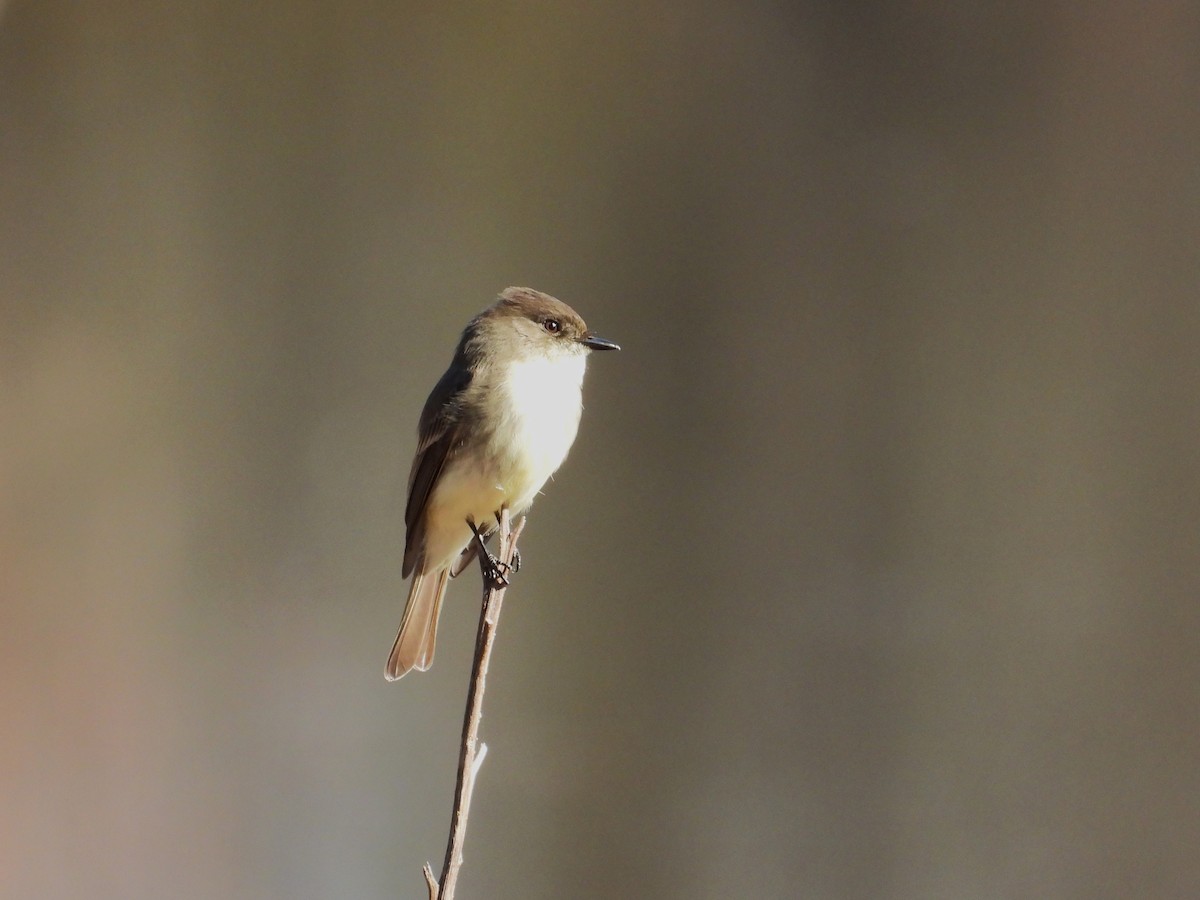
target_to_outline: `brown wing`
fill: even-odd
[[[453,366],[442,378],[429,397],[422,413],[419,429],[420,440],[410,473],[405,519],[407,531],[402,575],[407,578],[416,566],[424,549],[424,513],[430,496],[446,464],[459,450],[462,444],[460,429],[463,393],[471,383],[471,370],[455,371]]]

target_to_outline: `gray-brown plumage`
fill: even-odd
[[[425,671],[432,663],[440,608],[451,569],[472,539],[469,521],[488,533],[495,529],[495,517],[504,506],[516,515],[525,510],[563,460],[574,440],[581,410],[581,387],[588,351],[620,348],[590,332],[577,313],[560,300],[528,288],[511,287],[468,324],[449,367],[430,394],[420,418],[418,447],[410,473],[405,519],[407,531],[403,565],[404,577],[413,576],[407,606],[385,673],[391,681],[414,669]]]

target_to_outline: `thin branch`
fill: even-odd
[[[484,571],[484,594],[463,728],[453,811],[449,837],[440,881],[434,881],[431,867],[427,863],[423,869],[431,900],[453,900],[459,871],[463,862],[463,846],[469,809],[477,775],[488,748],[478,743],[478,731],[482,713],[482,704],[491,652],[507,582],[490,580],[487,573],[487,561],[481,552],[480,561]],[[517,541],[525,523],[524,517],[512,528],[509,513],[506,508],[500,514],[498,558],[503,572],[511,572]]]

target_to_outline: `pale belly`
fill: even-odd
[[[486,454],[487,464],[470,463],[461,458],[444,470],[427,507],[426,546],[430,569],[451,563],[473,536],[466,523],[469,518],[481,527],[490,527],[502,506],[517,514],[528,508],[539,491],[564,460],[576,436],[581,409],[580,396],[584,357],[515,363],[496,387],[504,398],[503,411]]]
[[[472,521],[487,531],[495,521],[494,516],[509,500],[508,494],[495,478],[475,467],[461,465],[448,467],[444,472],[427,507],[425,541],[428,568],[439,568],[452,562],[473,537],[467,522]]]

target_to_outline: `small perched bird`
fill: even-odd
[[[618,344],[594,335],[575,311],[561,300],[528,288],[510,287],[467,325],[450,365],[431,393],[420,417],[418,446],[409,477],[403,576],[413,576],[404,616],[386,667],[387,680],[396,680],[412,669],[427,670],[432,663],[438,618],[448,579],[467,564],[475,551],[473,527],[485,535],[494,531],[496,519],[505,506],[515,515],[523,512],[563,461],[575,439],[581,413],[581,388],[587,356],[591,350],[620,350]]]

